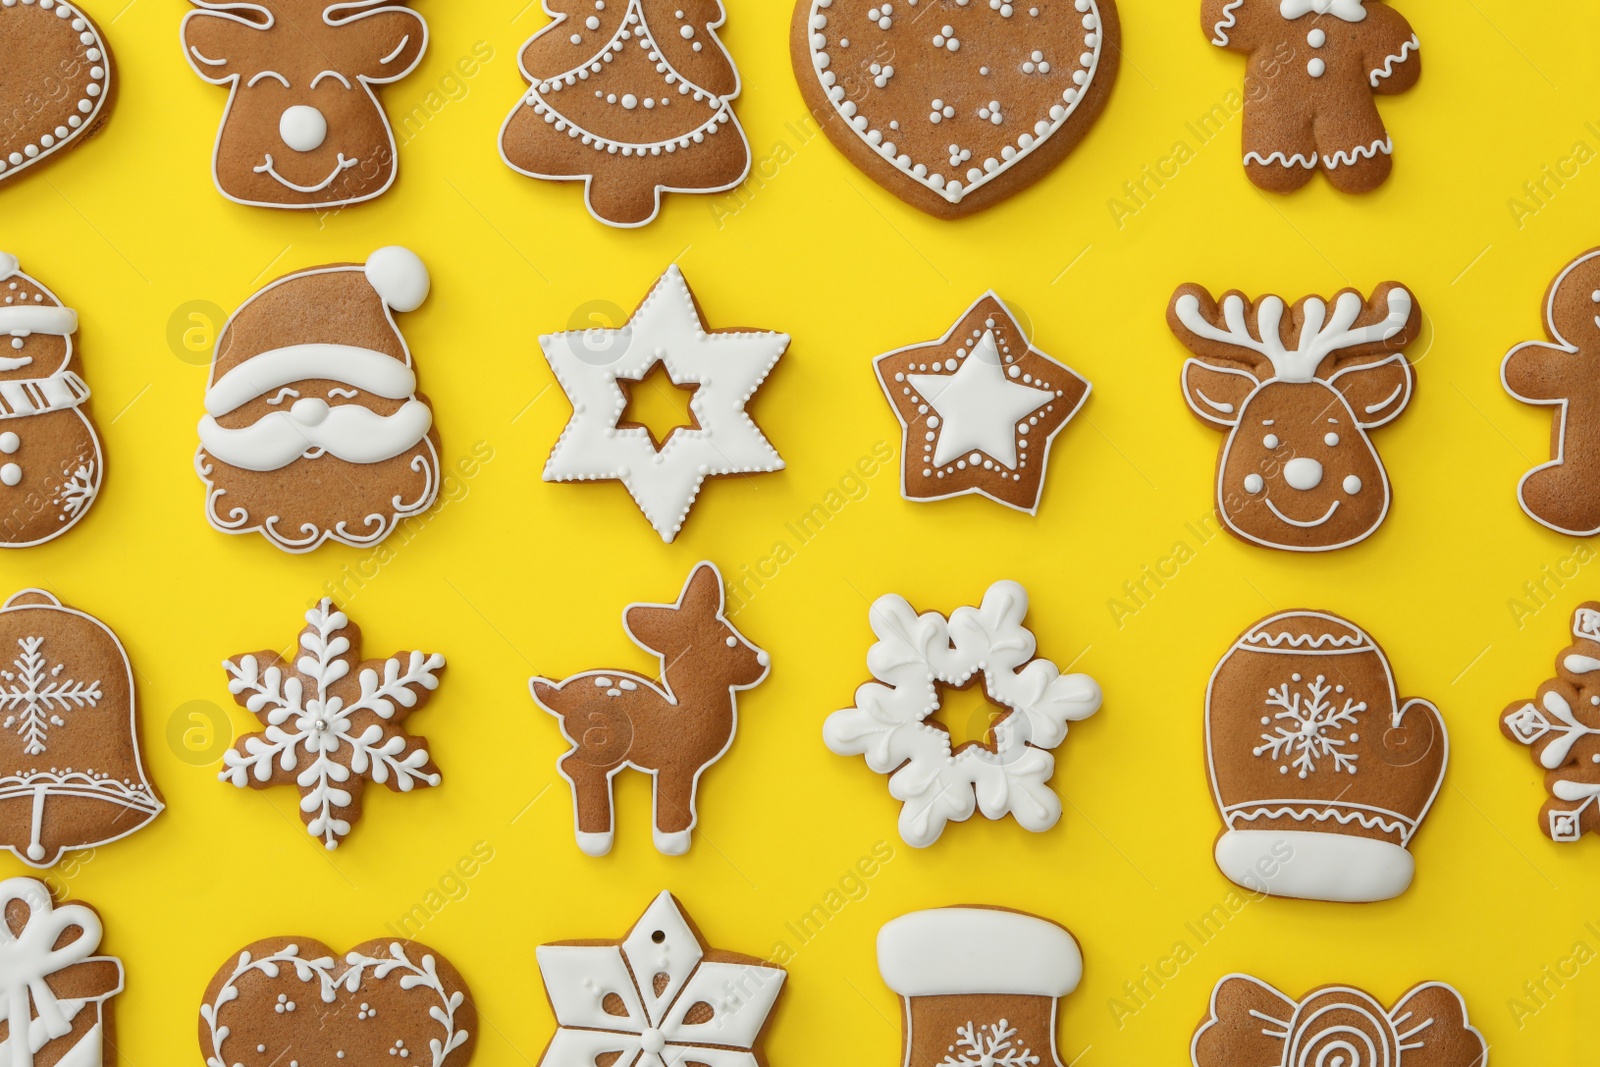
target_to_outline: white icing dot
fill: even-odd
[[[1253,495],[1258,494],[1264,489],[1264,480],[1259,474],[1251,473],[1245,477],[1243,484],[1245,491]]]
[[[1326,70],[1326,63],[1320,58],[1313,58],[1307,65],[1307,74],[1314,79],[1322,77]]]
[[[1274,434],[1267,434],[1263,440],[1264,447],[1268,449],[1277,449],[1280,444],[1279,438]]]
[[[1360,478],[1354,475],[1350,475],[1345,478],[1343,482],[1343,487],[1346,493],[1353,495],[1359,493],[1362,488],[1362,482]]]
[[[1327,446],[1332,447],[1337,446],[1340,442],[1340,436],[1336,433],[1331,432],[1325,435],[1324,442]]]

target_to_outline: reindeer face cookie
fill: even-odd
[[[1413,388],[1413,371],[1402,351],[1421,329],[1421,309],[1406,288],[1386,282],[1365,303],[1358,292],[1344,289],[1330,301],[1307,296],[1291,307],[1275,295],[1253,301],[1232,291],[1217,301],[1200,285],[1179,287],[1168,308],[1168,326],[1193,355],[1183,366],[1182,385],[1190,409],[1201,420],[1228,433],[1218,463],[1217,512],[1231,533],[1250,543],[1294,551],[1325,551],[1354,545],[1372,534],[1387,516],[1391,497],[1386,471],[1366,431],[1389,423],[1407,407]]]
[[[73,2],[0,2],[0,124],[0,184],[72,147],[96,131],[108,115],[113,91],[112,59],[107,44],[93,20]]]
[[[348,205],[378,197],[394,183],[397,169],[396,146],[388,118],[372,87],[399,81],[418,65],[427,47],[427,24],[420,15],[395,0],[191,0],[200,9],[187,13],[181,29],[186,58],[200,78],[231,89],[218,137],[212,168],[221,194],[238,203],[263,207],[301,209]]]

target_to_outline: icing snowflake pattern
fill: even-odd
[[[1017,1030],[1004,1018],[997,1023],[977,1027],[970,1022],[957,1028],[958,1040],[938,1067],[1035,1067],[1042,1061],[1025,1044],[1015,1041]]]
[[[96,706],[103,694],[98,680],[85,683],[59,677],[66,670],[63,664],[50,665],[42,653],[43,637],[25,637],[17,641],[22,653],[14,661],[15,670],[0,670],[0,711],[7,714],[0,727],[13,730],[24,739],[24,754],[32,756],[46,753],[50,728],[67,726],[61,714],[74,709]]]
[[[1358,755],[1346,752],[1345,746],[1359,741],[1357,716],[1368,709],[1365,703],[1345,697],[1341,707],[1337,701],[1345,692],[1344,685],[1329,685],[1324,675],[1319,675],[1299,692],[1291,692],[1290,682],[1269,691],[1265,707],[1281,709],[1261,718],[1262,725],[1271,729],[1261,735],[1263,744],[1253,749],[1253,755],[1283,762],[1280,771],[1286,775],[1293,767],[1302,780],[1318,770],[1318,760],[1331,761],[1333,773],[1356,774]],[[1302,676],[1297,673],[1291,676],[1291,683],[1302,685]],[[1339,731],[1352,731],[1343,737],[1337,736]]]

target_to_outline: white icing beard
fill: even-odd
[[[217,460],[240,469],[262,472],[277,471],[302,458],[312,459],[328,454],[351,463],[374,464],[398,456],[417,446],[432,428],[432,413],[428,405],[412,397],[393,414],[386,417],[356,403],[331,406],[319,398],[307,397],[297,400],[288,411],[272,411],[250,426],[233,429],[222,427],[210,413],[200,420],[199,431],[203,449]]]

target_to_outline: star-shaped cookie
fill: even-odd
[[[1089,395],[1091,384],[1069,368],[1033,348],[1013,314],[992,291],[976,301],[942,339],[886,353],[875,360],[876,374],[904,429],[901,488],[906,500],[928,501],[975,493],[1030,514],[1037,512],[1052,439],[1072,419]]]
[[[670,266],[626,324],[618,329],[571,331],[540,337],[541,348],[575,410],[543,470],[546,482],[620,480],[665,542],[675,539],[706,477],[782,470],[785,464],[745,410],[748,402],[789,345],[789,335],[769,331],[709,330],[680,269]],[[624,421],[629,399],[628,384],[641,382],[660,363],[675,386],[695,388],[689,405],[694,425],[676,428],[657,449],[648,428]]]

